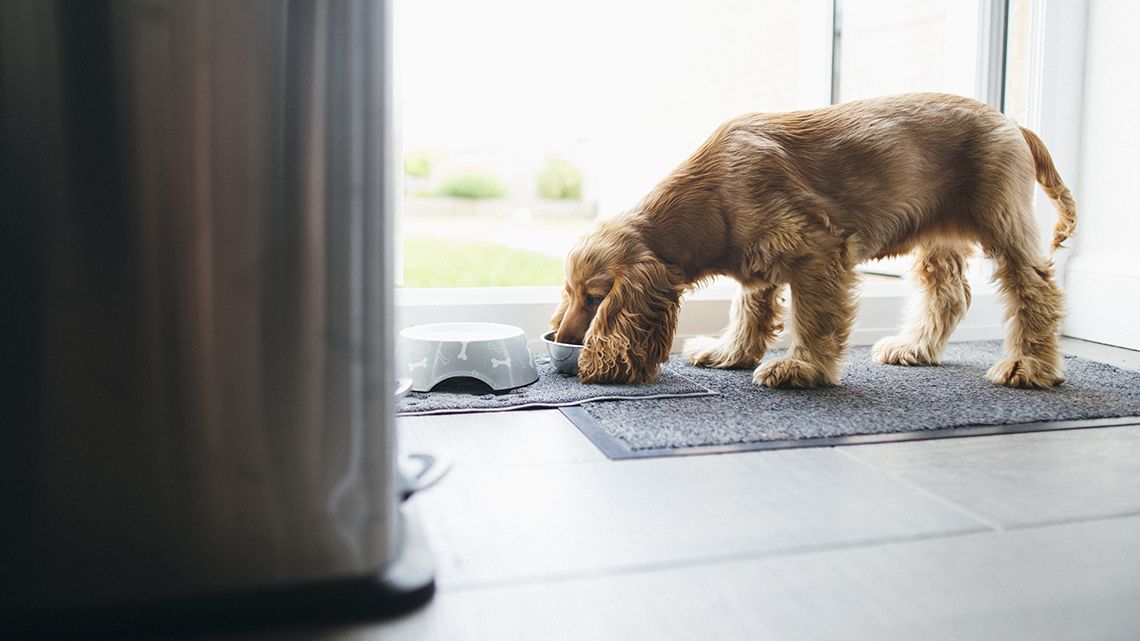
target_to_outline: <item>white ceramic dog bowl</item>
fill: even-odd
[[[576,376],[578,372],[578,359],[583,346],[575,344],[561,343],[554,340],[555,331],[546,333],[542,338],[550,355],[552,363],[558,372],[568,376]]]
[[[527,385],[536,381],[538,375],[525,333],[521,328],[504,324],[465,322],[461,323],[439,323],[410,327],[400,331],[397,349],[398,378],[411,378],[413,391],[427,392],[443,380],[459,377],[470,377],[486,383],[492,390],[500,391]]]

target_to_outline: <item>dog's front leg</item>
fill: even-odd
[[[970,289],[966,277],[969,248],[965,246],[935,245],[919,248],[912,269],[913,278],[921,287],[921,297],[911,305],[910,320],[900,334],[880,339],[872,349],[873,357],[881,363],[895,365],[937,365],[952,333],[967,311],[971,300]]]
[[[794,272],[791,283],[792,313],[794,324],[794,340],[788,355],[766,362],[756,369],[752,380],[758,384],[775,388],[799,388],[838,384],[842,360],[855,312],[852,288],[856,279],[853,271],[837,250],[828,254],[811,257]]]
[[[729,325],[719,338],[700,336],[686,340],[683,350],[684,355],[695,365],[716,368],[752,368],[758,364],[776,335],[781,330],[784,311],[781,295],[782,286],[773,285],[761,286],[743,286],[731,305]]]

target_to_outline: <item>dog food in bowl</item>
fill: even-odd
[[[565,376],[576,376],[578,372],[578,359],[583,345],[560,343],[554,340],[555,331],[550,331],[542,337],[556,370]]]

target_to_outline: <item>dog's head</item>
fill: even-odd
[[[566,262],[566,282],[561,302],[552,320],[556,341],[585,345],[579,357],[579,378],[584,382],[637,383],[654,381],[661,363],[668,359],[678,315],[680,296],[683,290],[680,276],[661,261],[638,238],[636,233],[618,223],[607,221],[600,225],[571,251]]]

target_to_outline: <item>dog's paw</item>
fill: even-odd
[[[939,365],[939,359],[928,346],[919,345],[897,336],[890,336],[882,339],[875,343],[872,349],[872,357],[880,363],[891,365],[916,366],[921,365]]]
[[[1064,382],[1065,378],[1057,367],[1039,359],[1028,357],[1006,357],[999,361],[988,370],[987,378],[994,383],[1010,387],[1030,389],[1048,389]]]
[[[757,368],[753,376],[754,383],[771,388],[808,388],[835,383],[834,377],[827,372],[805,361],[789,357],[782,357],[770,361]]]
[[[683,355],[696,366],[725,369],[746,368],[755,366],[757,359],[749,358],[738,351],[723,344],[720,339],[707,336],[699,336],[688,339],[685,343],[682,350]]]

